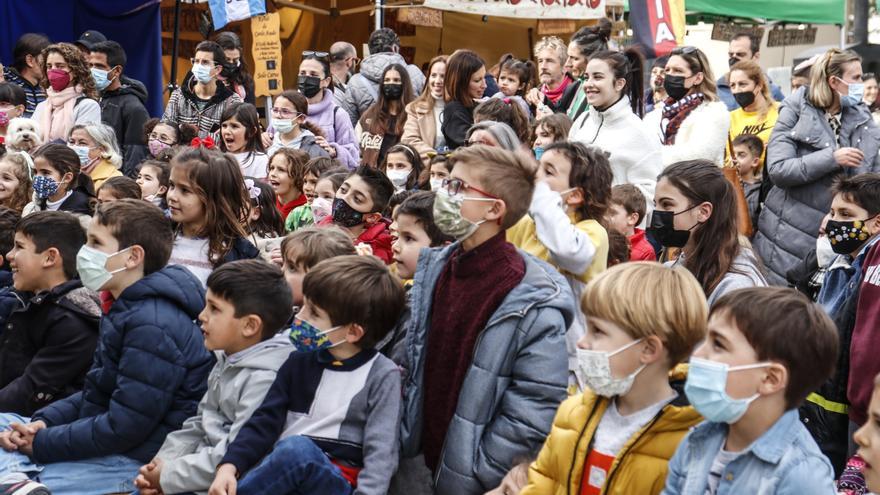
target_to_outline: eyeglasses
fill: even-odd
[[[329,53],[328,52],[320,51],[313,51],[309,50],[307,51],[303,51],[302,53],[302,57],[316,57],[322,59],[328,58],[329,57]]]
[[[199,65],[204,66],[213,67],[217,64],[213,61],[209,60],[198,60],[194,58],[190,58],[192,65]]]
[[[293,110],[277,107],[272,107],[272,113],[279,115],[283,117],[296,117],[300,114]]]
[[[456,178],[444,178],[441,184],[441,187],[447,190],[448,194],[452,196],[460,194],[471,190],[483,195],[487,197],[485,198],[469,198],[476,200],[485,200],[489,198],[493,200],[501,199],[494,195],[467,184],[463,180]]]

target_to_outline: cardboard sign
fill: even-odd
[[[269,13],[269,14],[252,18],[251,25],[253,41],[252,50],[255,67],[254,71],[255,89],[255,96],[274,96],[280,94],[284,89],[281,70],[282,54],[280,36],[280,18],[278,13]]]

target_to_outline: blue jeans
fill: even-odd
[[[308,494],[337,495],[350,495],[353,491],[353,487],[342,475],[341,470],[333,464],[311,439],[301,436],[292,436],[282,440],[275,445],[272,452],[263,459],[260,464],[248,472],[239,483],[237,491],[238,495],[263,494],[291,495]]]
[[[104,457],[39,465],[35,463],[26,455],[16,452],[7,452],[0,449],[0,477],[16,473],[24,473],[29,477],[48,486],[54,495],[92,493],[101,494],[108,493],[131,492],[134,488],[133,481],[142,463],[122,455],[112,455]],[[31,419],[10,413],[0,413],[0,430],[8,430],[11,423],[28,423]]]

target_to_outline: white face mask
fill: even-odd
[[[612,352],[577,349],[578,368],[576,372],[580,381],[600,396],[609,398],[625,394],[630,390],[636,376],[647,366],[643,365],[631,374],[622,378],[613,377],[610,366],[610,358],[615,355],[641,342],[644,339],[638,339]]]
[[[437,179],[430,179],[429,183],[432,191],[438,191],[442,186],[443,179],[439,178],[435,178]]]
[[[834,251],[830,241],[826,235],[817,237],[816,246],[817,263],[819,268],[827,267],[837,256],[837,255]]]
[[[402,170],[389,170],[385,173],[389,179],[393,184],[398,191],[404,189],[410,174],[410,171]]]

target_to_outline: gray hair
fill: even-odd
[[[119,146],[118,147],[115,131],[111,126],[101,123],[92,123],[88,124],[78,124],[73,126],[70,131],[71,135],[75,130],[81,129],[85,131],[102,151],[102,158],[108,160],[112,165],[118,169],[122,163],[122,158]]]
[[[470,140],[471,136],[477,131],[482,130],[490,133],[502,149],[509,151],[515,152],[521,149],[521,142],[517,136],[515,131],[506,123],[489,120],[485,120],[471,126],[466,135],[466,139]]]

